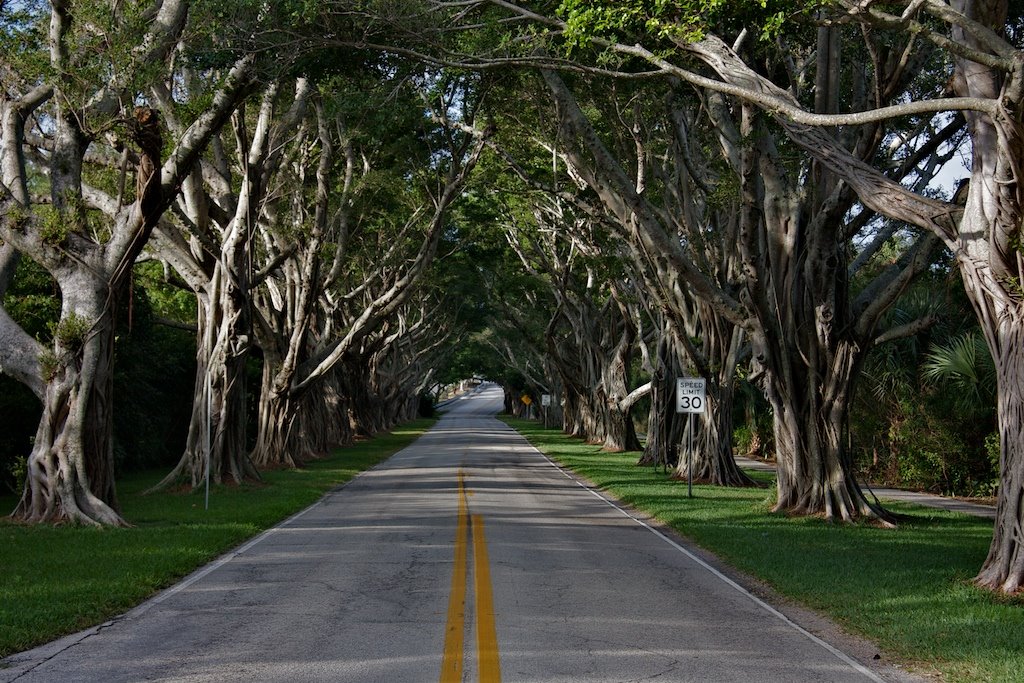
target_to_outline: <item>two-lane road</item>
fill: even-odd
[[[491,386],[455,403],[435,428],[413,445],[296,516],[117,620],[2,662],[0,681],[365,681],[424,683],[434,681],[878,681],[877,674],[806,632],[690,554],[683,546],[638,522],[571,479],[493,416],[501,407],[501,390]]]

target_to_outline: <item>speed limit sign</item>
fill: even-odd
[[[706,383],[704,378],[677,378],[676,387],[676,413],[704,413],[706,409]]]

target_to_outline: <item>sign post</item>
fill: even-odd
[[[548,409],[551,404],[551,395],[546,393],[542,395],[541,400],[541,404],[543,411],[543,423],[545,428],[549,427],[548,426]]]
[[[529,394],[525,393],[520,397],[520,401],[526,406],[527,412],[527,419],[532,418],[532,410],[531,405],[533,401]]]
[[[689,448],[688,446],[687,461],[688,497],[692,497],[692,464],[694,433],[693,415],[706,412],[706,380],[702,378],[676,378],[676,412],[689,414],[688,434]]]

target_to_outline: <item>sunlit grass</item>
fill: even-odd
[[[611,454],[533,422],[507,420],[544,453],[625,502],[669,524],[680,533],[745,572],[766,582],[780,593],[828,615],[849,630],[877,642],[886,659],[942,672],[949,681],[1020,681],[1024,667],[1024,603],[998,599],[969,583],[985,559],[993,528],[990,520],[904,504],[890,504],[903,519],[896,531],[868,525],[833,525],[818,519],[798,519],[770,513],[772,489],[730,489],[694,485],[694,498],[687,498],[685,482],[672,481],[654,469],[635,466],[639,453]]]
[[[205,509],[203,493],[179,493],[141,494],[167,472],[153,472],[119,481],[119,495],[125,518],[134,526],[124,529],[95,529],[76,526],[24,526],[0,519],[0,658],[103,621],[127,609],[224,552],[316,501],[326,492],[405,447],[432,425],[434,420],[419,420],[374,438],[333,452],[329,457],[308,464],[304,469],[265,472],[263,483],[238,487],[213,487],[209,509]],[[16,504],[14,497],[0,497],[0,509],[11,510]]]

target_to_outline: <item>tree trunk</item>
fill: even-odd
[[[161,136],[154,111],[139,107],[133,136],[142,149],[137,175],[137,202],[118,213],[109,240],[101,245],[79,237],[86,214],[81,191],[82,164],[89,141],[80,128],[76,113],[60,110],[56,124],[50,174],[53,209],[58,212],[64,234],[59,253],[46,249],[50,269],[60,287],[62,298],[61,318],[54,332],[52,352],[40,365],[47,384],[43,399],[43,412],[29,459],[25,488],[12,517],[31,522],[69,521],[94,525],[127,526],[119,513],[115,490],[112,435],[114,326],[117,296],[126,283],[131,264],[141,249],[160,213],[161,173],[159,162]]]
[[[602,450],[609,452],[638,451],[642,450],[642,446],[639,441],[630,411],[623,411],[617,407],[617,402],[613,396],[608,401],[605,435]]]
[[[12,517],[29,522],[55,522],[68,521],[93,525],[127,526],[119,514],[114,482],[112,443],[112,395],[114,334],[113,305],[108,300],[106,284],[88,277],[88,281],[62,282],[64,297],[62,315],[55,336],[53,354],[44,363],[44,379],[48,379],[43,402],[44,409],[28,464],[28,471],[22,497]]]
[[[293,431],[291,442],[287,447],[290,451],[297,451],[303,454],[303,460],[310,460],[324,457],[336,443],[332,443],[332,431],[330,423],[329,408],[322,387],[323,381],[316,391],[307,392],[302,396],[295,421],[296,427]]]
[[[224,269],[218,264],[206,292],[197,297],[199,308],[199,327],[197,339],[197,366],[190,425],[184,453],[173,470],[151,490],[156,490],[182,482],[195,489],[204,483],[208,461],[211,482],[239,484],[247,480],[259,480],[259,475],[248,456],[246,440],[247,411],[246,398],[246,360],[248,356],[248,327],[245,312],[247,295],[225,277]]]
[[[322,384],[322,399],[327,413],[326,418],[328,424],[327,437],[332,447],[350,444],[353,440],[353,430],[351,429],[348,415],[349,405],[343,392],[343,385],[340,380],[338,370],[328,374]]]
[[[1024,304],[1019,301],[1012,303],[1002,302],[1002,316],[981,316],[985,333],[996,365],[998,384],[997,406],[1000,441],[1000,480],[993,536],[988,555],[975,581],[979,586],[1007,594],[1019,593],[1024,585],[1024,457],[1024,338]]]
[[[637,437],[630,408],[623,409],[620,404],[630,393],[628,381],[631,355],[637,331],[629,318],[624,314],[621,320],[622,332],[614,350],[601,370],[601,382],[605,395],[605,422],[603,450],[611,452],[639,451],[642,447]]]
[[[777,479],[778,497],[774,510],[797,515],[821,515],[830,520],[852,521],[860,518],[877,519],[889,524],[893,522],[892,516],[878,505],[868,501],[854,476],[854,467],[849,451],[843,443],[847,430],[852,385],[863,353],[853,344],[839,342],[826,358],[821,357],[821,348],[808,359],[788,342],[774,344],[775,350],[762,350],[762,354],[788,354],[788,358],[776,358],[773,371],[766,374],[766,395],[773,409],[777,462]]]
[[[1021,230],[1024,199],[1019,162],[1024,154],[1024,133],[1020,66],[1011,74],[958,58],[952,84],[956,95],[988,98],[1000,102],[1000,117],[989,117],[973,112],[966,112],[972,143],[972,169],[967,200],[954,245],[966,292],[976,312],[997,371],[997,417],[1000,440],[1000,480],[993,536],[987,558],[975,580],[978,586],[1008,594],[1020,593],[1024,584],[1024,387],[1024,306],[1021,287],[1024,282],[1024,263],[1021,252]],[[1007,21],[1007,3],[996,0],[955,0],[950,5],[975,20],[1000,32]],[[951,38],[975,49],[985,49],[983,41],[972,32],[954,26]]]
[[[364,436],[371,436],[386,429],[385,405],[369,383],[369,371],[366,360],[358,355],[353,354],[339,363],[339,367],[343,368],[341,390],[351,401],[352,424],[357,435]]]
[[[648,425],[648,434],[644,452],[637,465],[676,467],[680,457],[679,446],[683,439],[686,422],[682,415],[676,413],[675,402],[675,392],[676,378],[682,374],[678,357],[670,351],[670,345],[667,335],[663,335],[658,352],[658,365],[652,378],[651,409]]]
[[[692,422],[699,427],[695,438],[695,452],[687,457],[685,444],[688,435],[683,436],[683,442],[677,442],[678,462],[673,476],[677,479],[687,479],[692,475],[686,458],[693,457],[692,482],[721,486],[748,487],[757,485],[737,466],[732,446],[734,385],[731,380],[707,387],[707,410]],[[688,416],[682,415],[677,417],[682,424],[688,423]]]
[[[515,415],[515,406],[517,399],[509,388],[503,386],[503,412],[507,415]]]
[[[715,314],[709,306],[698,302],[695,329],[675,334],[706,381],[706,410],[693,420],[699,425],[699,432],[694,435],[696,451],[683,458],[684,444],[678,445],[680,455],[674,477],[719,486],[745,487],[757,485],[737,466],[733,450],[733,416],[736,375],[744,343],[744,330]],[[697,332],[701,341],[700,350],[688,341]],[[686,430],[695,427],[686,416],[678,416],[687,423]],[[667,331],[671,334],[671,323]],[[679,321],[679,326],[687,321]]]
[[[275,391],[272,387],[264,386],[264,393],[259,405],[258,428],[256,443],[250,457],[255,465],[260,469],[297,468],[308,458],[307,454],[301,451],[301,439],[295,428],[298,422],[298,400],[285,391]],[[264,370],[264,385],[268,371]]]

